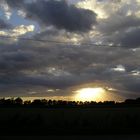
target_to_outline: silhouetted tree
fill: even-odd
[[[24,100],[24,105],[26,106],[30,106],[31,105],[31,101],[30,100],[26,100],[25,102]]]
[[[46,102],[45,104],[44,99],[43,101],[39,99],[37,99],[33,100],[34,101],[30,104],[32,105],[35,106],[45,106]]]
[[[133,99],[126,99],[124,103],[127,104],[135,104],[135,100]]]
[[[106,105],[115,105],[115,101],[104,101],[103,104]]]
[[[5,98],[4,105],[9,106],[13,106],[15,103],[14,98],[9,98],[11,99],[6,99]]]
[[[5,103],[5,98],[1,98],[3,99],[0,99],[0,105],[4,105]]]
[[[23,100],[19,97],[14,100],[14,101],[16,105],[22,105],[23,104]]]

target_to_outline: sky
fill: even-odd
[[[16,96],[29,97],[33,96],[40,97],[44,97],[69,98],[74,96],[76,90],[81,88],[98,87],[103,87],[106,91],[106,96],[105,100],[116,100],[140,97],[140,0],[0,0],[0,96],[3,97]]]

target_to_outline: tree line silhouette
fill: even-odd
[[[131,106],[140,106],[140,98],[132,99],[127,99],[123,102],[107,101],[100,102],[92,101],[83,101],[85,102],[79,101],[72,101],[58,100],[54,100],[38,99],[34,99],[33,101],[29,100],[27,100],[23,101],[23,99],[19,97],[15,98],[11,98],[5,99],[7,98],[1,98],[0,101],[0,107],[41,107],[56,108],[63,107],[61,108],[82,107],[104,107],[108,106],[115,107],[119,106],[120,108],[120,106],[124,107]]]

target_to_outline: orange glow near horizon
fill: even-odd
[[[106,92],[104,88],[98,87],[94,87],[96,88],[82,88],[78,90],[74,91],[76,92],[75,99],[75,100],[80,101],[102,101],[100,100],[104,99],[104,93]]]

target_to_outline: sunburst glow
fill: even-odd
[[[77,94],[75,96],[75,100],[84,101],[97,101],[102,100],[102,99],[104,95],[105,91],[103,88],[99,87],[95,88],[83,88],[76,91]]]

